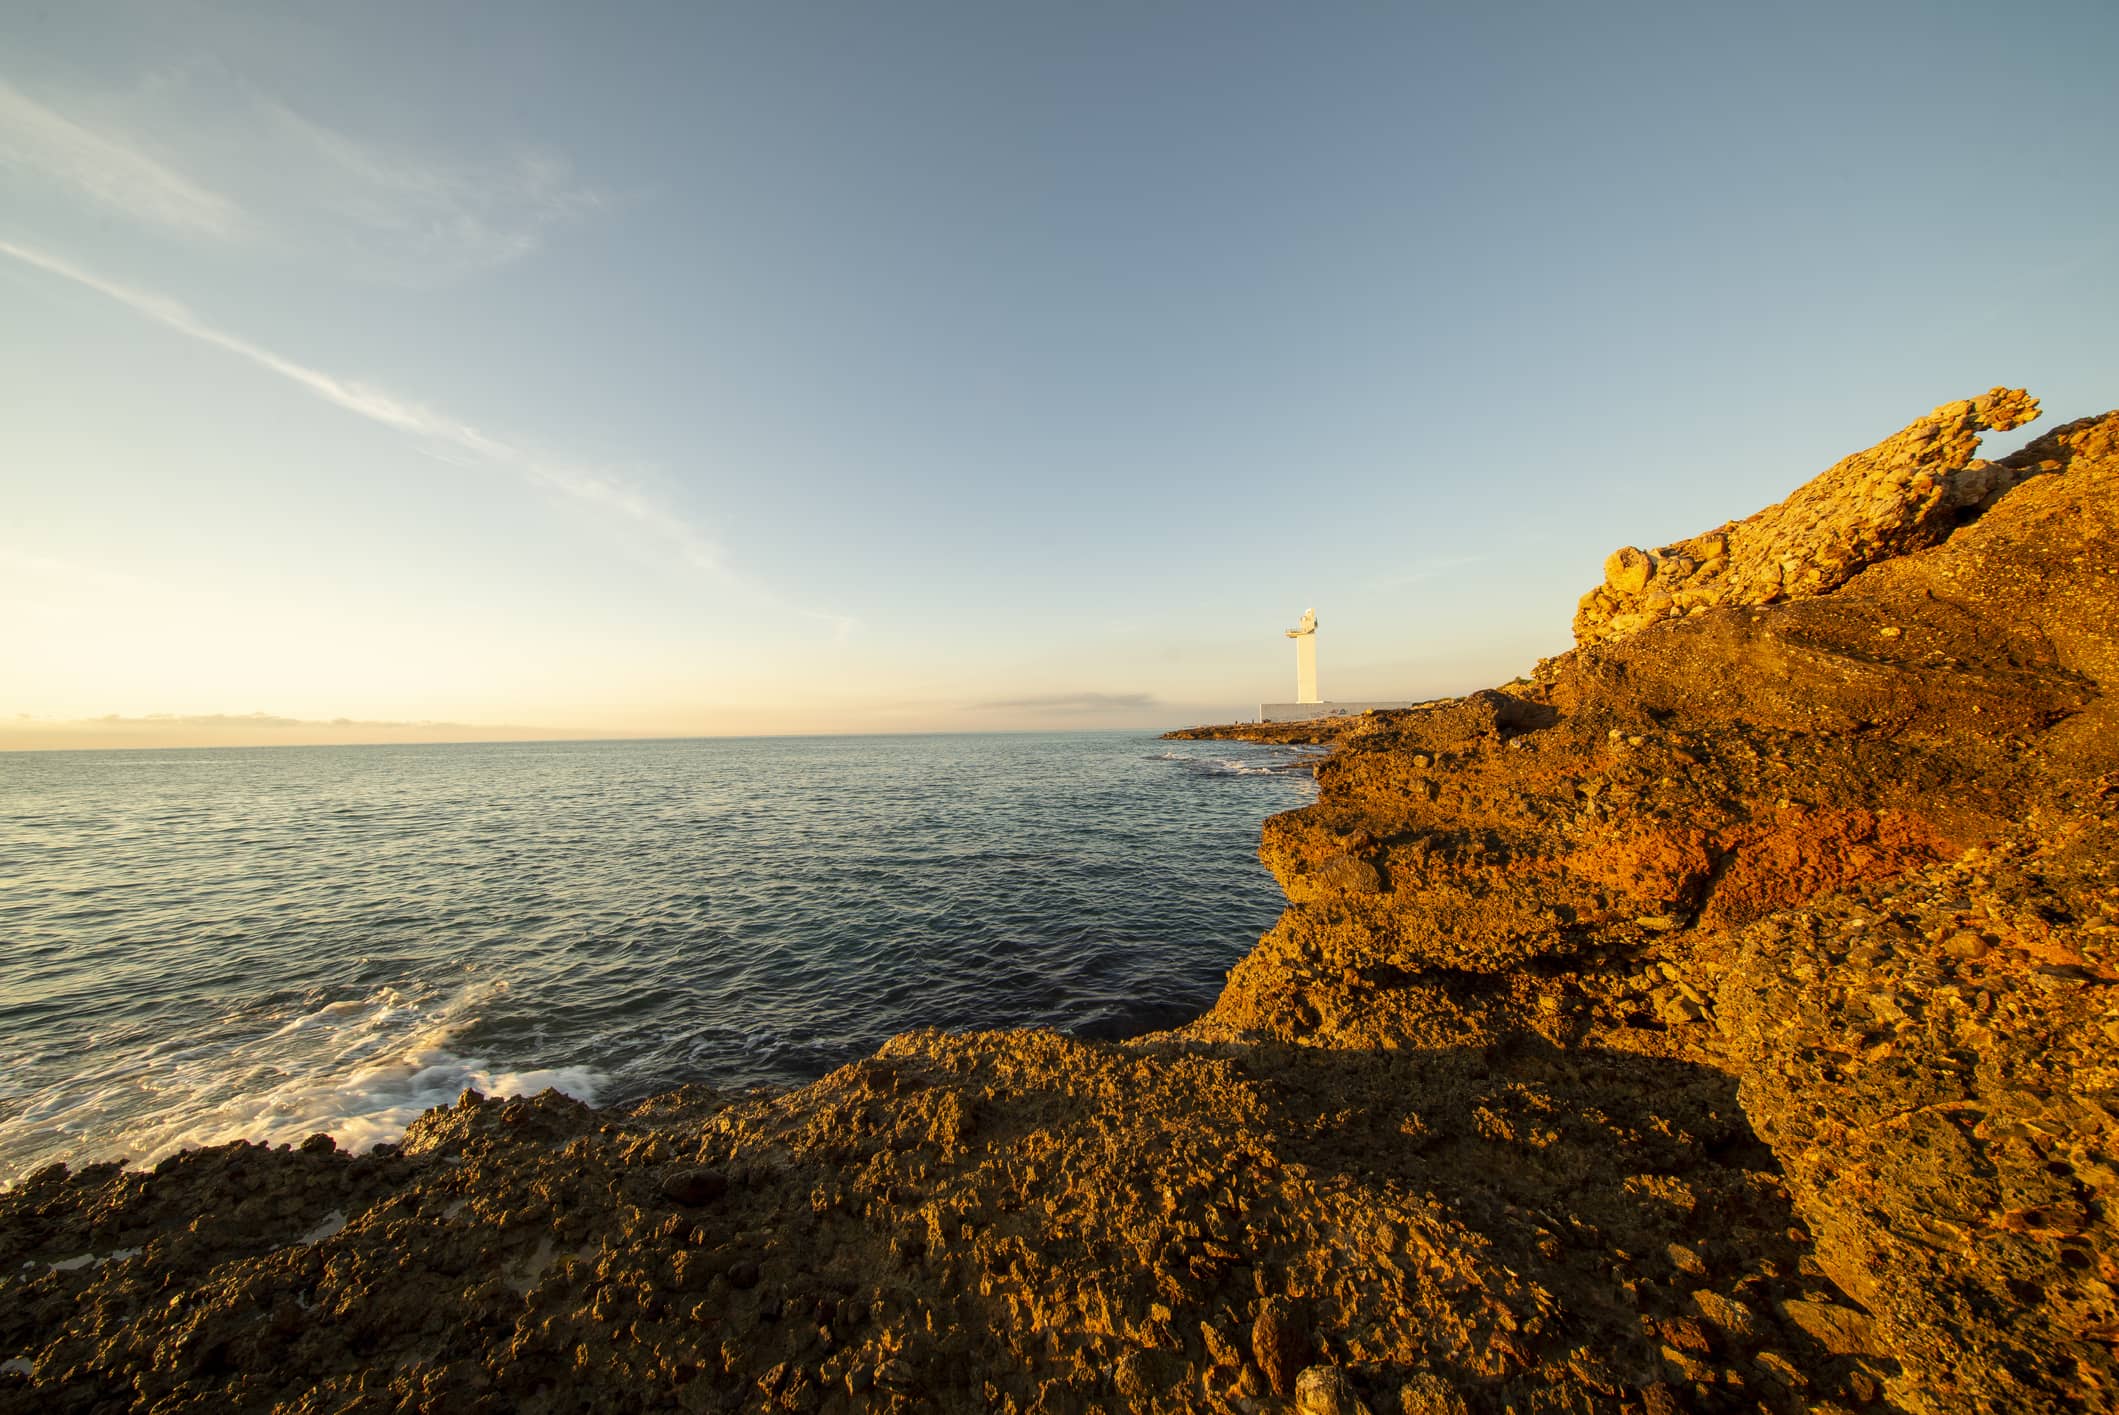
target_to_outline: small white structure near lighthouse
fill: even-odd
[[[1306,610],[1297,627],[1286,631],[1284,636],[1296,642],[1296,697],[1293,703],[1262,703],[1258,715],[1259,722],[1290,722],[1356,715],[1372,710],[1399,709],[1414,706],[1413,701],[1372,701],[1333,703],[1321,700],[1318,689],[1316,641],[1318,624],[1315,609]]]

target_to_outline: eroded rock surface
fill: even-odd
[[[1750,928],[1720,996],[1748,1117],[1784,1165],[1824,1270],[1875,1316],[1881,1341],[1908,1362],[1910,1378],[1894,1391],[1909,1409],[2060,1411],[2110,1403],[2119,1380],[2110,1349],[2119,1327],[2113,1282],[2119,1239],[2111,1207],[2119,1191],[2119,782],[2108,776],[2065,804],[2039,806],[1996,844],[1881,886],[1833,896]]]
[[[1975,458],[1981,430],[2011,430],[2038,417],[2038,404],[2023,389],[1996,388],[1978,398],[1945,404],[1873,448],[1845,458],[1775,506],[1714,530],[1652,551],[1623,546],[1606,560],[1604,583],[1581,599],[1574,625],[1578,644],[1623,637],[1654,623],[1722,605],[1763,604],[1833,591],[1867,565],[1938,542],[2025,477],[2059,468],[2048,452],[2027,450],[1997,463]]]
[[[1868,537],[1861,570],[1825,513],[1809,592],[1727,601],[1587,644],[1505,690],[1302,732],[1333,743],[1314,805],[1269,821],[1260,848],[1290,904],[1205,1017],[1180,1030],[1113,1044],[1036,1033],[912,1034],[810,1086],[776,1095],[687,1091],[598,1112],[553,1094],[432,1111],[390,1152],[220,1147],[130,1173],[109,1165],[40,1174],[0,1196],[0,1411],[201,1410],[1375,1411],[2054,1411],[2111,1407],[2119,1252],[2108,1207],[2119,1172],[2119,717],[2119,414],[2041,438],[1976,496],[1952,490],[1975,431],[2029,414],[2015,396],[1943,410],[1900,452],[1861,463],[1901,490],[1937,471],[1926,525]]]

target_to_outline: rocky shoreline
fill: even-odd
[[[772,1095],[684,1091],[600,1113],[553,1093],[430,1111],[398,1145],[351,1157],[321,1136],[294,1150],[235,1145],[169,1157],[148,1173],[50,1167],[0,1197],[0,1411],[208,1410],[1371,1411],[2055,1411],[2112,1407],[2119,1326],[2119,709],[2119,413],[2073,423],[1994,463],[1975,457],[1977,433],[2037,416],[2027,394],[2003,389],[1944,407],[1755,516],[1663,548],[1622,548],[1576,612],[1577,647],[1503,690],[1343,723],[1275,725],[1273,740],[1330,741],[1315,804],[1268,821],[1260,848],[1290,904],[1202,1019],[1120,1044],[1033,1033],[911,1034],[808,1087]]]

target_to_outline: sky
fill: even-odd
[[[1754,6],[823,3],[310,5],[23,2],[0,8],[0,747],[1175,726],[1244,716],[1293,692],[1289,628],[1314,605],[1327,699],[1421,699],[1503,682],[1569,646],[1572,607],[1619,544],[1655,545],[1751,512],[1936,405],[2004,383],[2040,394],[2048,416],[1987,446],[1997,456],[2060,421],[2119,406],[2119,5],[2080,3]]]

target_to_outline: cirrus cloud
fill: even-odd
[[[324,261],[341,275],[426,286],[510,263],[536,251],[550,230],[598,209],[606,199],[577,178],[565,157],[534,146],[474,157],[409,149],[333,127],[246,83],[216,75],[210,84],[180,70],[128,91],[47,91],[37,94],[0,79],[0,193],[12,192],[22,209],[34,209],[33,196],[72,198],[166,235],[267,247],[304,262]]]
[[[610,472],[546,455],[518,440],[494,434],[414,400],[307,365],[202,320],[179,301],[112,280],[47,251],[0,239],[0,255],[113,300],[144,318],[254,364],[340,408],[416,439],[423,450],[450,464],[495,467],[645,530],[674,552],[681,561],[786,612],[827,624],[842,641],[858,624],[853,616],[791,604],[765,587],[727,567],[713,538],[686,518]]]
[[[77,120],[0,79],[0,168],[17,179],[65,191],[145,224],[187,234],[227,238],[241,234],[248,224],[237,202],[146,151],[141,141],[129,134]]]

